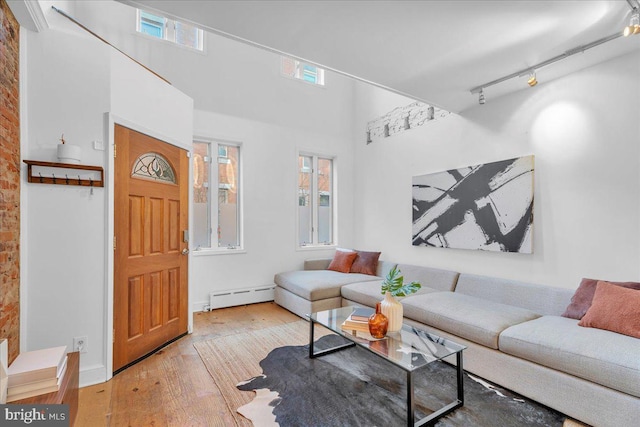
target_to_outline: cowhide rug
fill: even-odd
[[[278,347],[260,362],[264,374],[239,384],[237,389],[256,392],[256,398],[250,403],[238,408],[238,412],[252,421],[256,427],[267,426],[353,426],[406,426],[406,374],[403,370],[361,348],[354,347],[314,359],[308,359],[308,346]],[[555,411],[466,373],[464,380],[465,405],[437,422],[436,426],[478,427],[539,426],[562,426],[565,416]],[[456,400],[456,381],[455,368],[443,362],[436,362],[414,374],[416,417],[421,417]],[[326,348],[343,342],[339,336],[331,335],[319,339],[316,343],[317,348]]]

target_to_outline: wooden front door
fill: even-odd
[[[188,323],[187,244],[182,237],[188,226],[188,159],[186,151],[156,139],[116,124],[115,129],[116,154],[115,159],[115,189],[114,326],[113,371],[117,371],[186,332]]]

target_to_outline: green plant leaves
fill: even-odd
[[[381,294],[385,294],[388,290],[394,297],[404,297],[416,292],[421,288],[421,284],[417,282],[413,282],[406,284],[404,282],[404,278],[397,266],[394,266],[387,275],[381,286]]]

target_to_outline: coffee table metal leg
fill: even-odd
[[[456,368],[457,396],[456,400],[437,411],[417,421],[415,421],[414,411],[415,407],[413,391],[413,386],[411,376],[411,372],[407,372],[407,385],[410,389],[408,388],[407,402],[408,412],[408,426],[419,427],[425,425],[434,425],[437,420],[448,414],[458,408],[462,407],[464,402],[464,391],[463,384],[464,376],[462,351],[459,351],[456,356],[457,360]]]
[[[457,395],[459,405],[457,407],[463,406],[464,402],[464,377],[463,362],[462,351],[459,351],[456,356],[457,356],[457,377],[458,387],[457,385],[458,391]]]
[[[408,427],[414,427],[415,406],[414,397],[414,391],[412,373],[411,371],[407,371],[407,423]]]
[[[309,321],[310,327],[310,331],[309,354],[309,358],[313,358],[314,356],[314,322],[311,318]]]
[[[311,319],[309,320],[310,326],[310,332],[309,337],[310,335],[309,350],[309,358],[311,359],[341,350],[347,348],[355,346],[355,342],[348,342],[345,344],[326,349],[314,353],[314,326],[315,322]]]

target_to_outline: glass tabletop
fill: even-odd
[[[362,347],[373,352],[408,371],[413,371],[436,361],[464,350],[466,346],[458,344],[450,340],[409,325],[404,324],[399,332],[389,333],[382,339],[375,339],[367,332],[358,331],[354,333],[351,329],[342,329],[343,322],[349,318],[356,306],[349,306],[315,313],[307,315],[313,322],[318,323]]]

